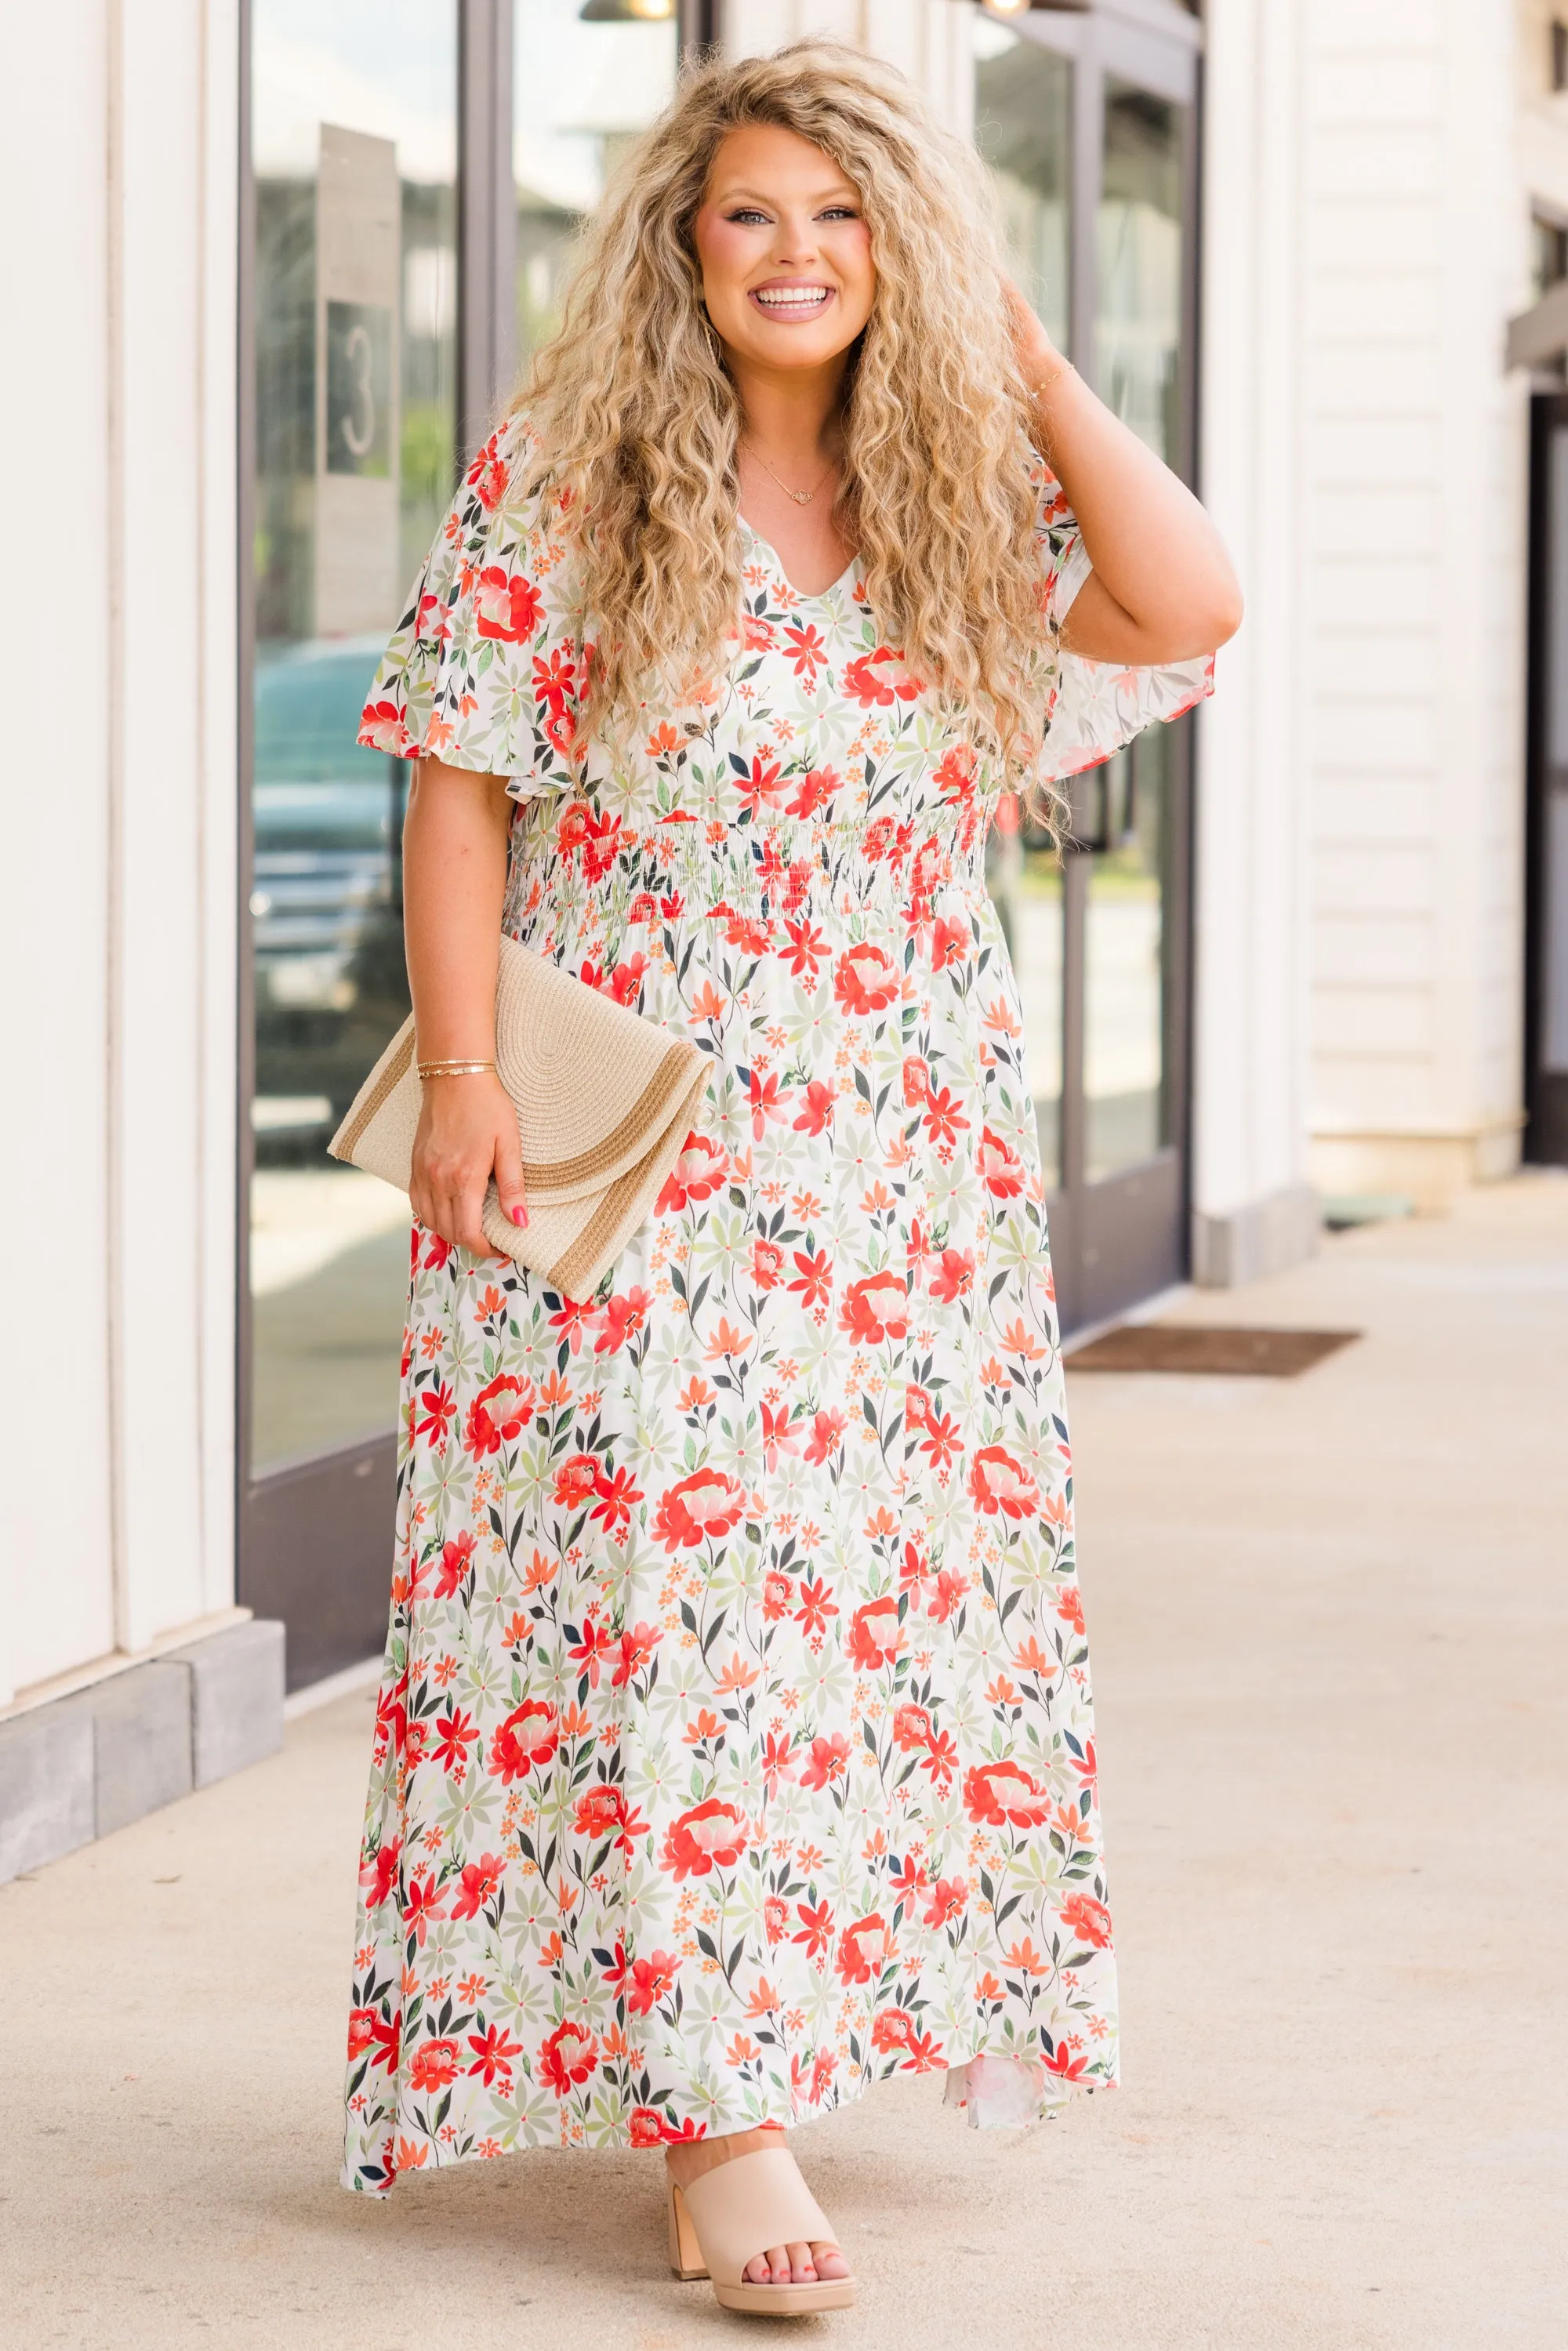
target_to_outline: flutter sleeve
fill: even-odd
[[[1209,654],[1164,665],[1130,668],[1095,661],[1057,647],[1053,656],[1054,674],[1040,772],[1045,780],[1059,780],[1106,760],[1151,724],[1172,720],[1213,693],[1214,656]],[[1092,568],[1075,517],[1058,482],[1041,462],[1036,477],[1038,496],[1037,538],[1045,584],[1045,612],[1053,640]]]
[[[581,653],[560,581],[568,549],[565,506],[547,490],[520,494],[519,484],[533,449],[527,421],[514,416],[484,445],[470,465],[411,593],[406,610],[381,663],[361,719],[360,744],[408,759],[435,756],[449,765],[504,776],[512,797],[523,801],[557,789],[572,789]]]

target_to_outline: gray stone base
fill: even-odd
[[[1193,1282],[1203,1288],[1236,1288],[1287,1270],[1314,1254],[1319,1243],[1321,1217],[1317,1194],[1306,1185],[1288,1188],[1223,1216],[1209,1216],[1195,1211],[1191,1219],[1191,1266]]]
[[[280,1622],[252,1620],[110,1677],[90,1687],[0,1722],[0,1883],[41,1865],[274,1752],[283,1743],[284,1628]]]

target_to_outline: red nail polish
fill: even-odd
[[[526,1227],[528,1221],[528,1212],[525,1207],[519,1206],[514,1207],[510,1212],[513,1222],[520,1227]]]

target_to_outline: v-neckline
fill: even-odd
[[[779,551],[737,508],[737,520],[758,547],[764,550],[777,568],[779,576],[796,597],[803,603],[820,602],[832,595],[852,580],[859,563],[858,553],[853,556],[843,572],[821,591],[810,592],[800,590],[789,576]]]

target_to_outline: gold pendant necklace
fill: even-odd
[[[802,507],[810,504],[835,470],[837,461],[831,461],[817,483],[809,490],[795,490],[783,482],[758,450],[752,444],[744,443],[740,445],[747,447],[779,488],[798,505]]]

